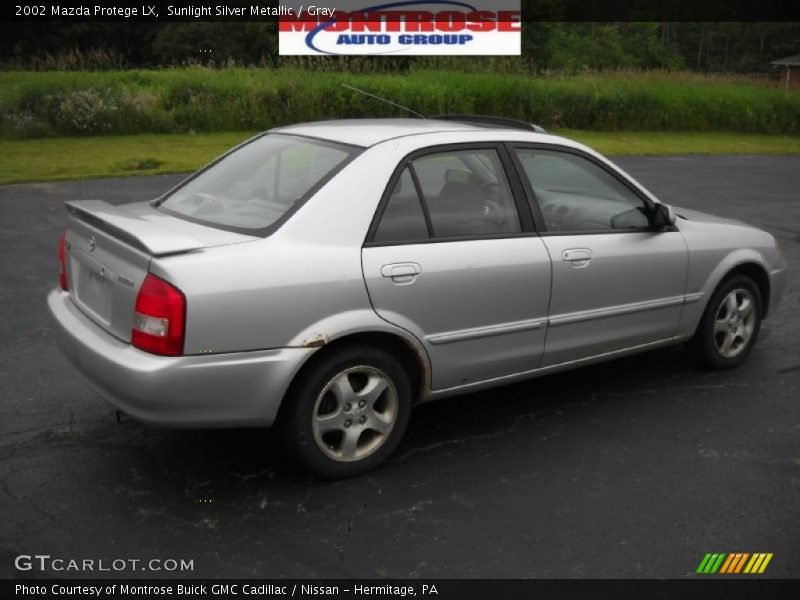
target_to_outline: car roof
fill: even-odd
[[[372,119],[347,119],[312,122],[280,127],[271,131],[307,136],[356,146],[367,147],[392,139],[409,136],[436,133],[496,130],[507,133],[525,131],[496,126],[447,120],[408,118],[394,118]]]

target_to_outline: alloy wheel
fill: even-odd
[[[747,347],[753,335],[756,322],[755,302],[750,290],[738,288],[732,290],[724,297],[717,310],[714,323],[714,344],[721,357],[728,358],[734,358],[743,352]]]
[[[398,392],[391,380],[382,370],[369,366],[356,366],[338,373],[326,384],[315,403],[312,419],[312,428],[314,439],[319,449],[329,457],[339,462],[352,462],[361,460],[373,454],[389,437],[398,416]]]

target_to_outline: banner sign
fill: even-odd
[[[338,1],[334,6],[306,5],[290,2],[284,4],[291,12],[279,17],[279,54],[284,55],[308,55],[325,56],[348,55],[367,56],[454,55],[519,55],[521,51],[521,13],[519,0],[501,0],[497,2],[445,0],[436,1],[418,0],[383,1],[379,0]]]

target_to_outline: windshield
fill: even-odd
[[[300,204],[355,153],[354,148],[295,136],[269,134],[245,144],[177,189],[158,205],[173,214],[206,224],[241,230],[256,230],[268,228],[294,207]]]

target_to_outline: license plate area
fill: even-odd
[[[95,259],[80,252],[73,252],[72,277],[75,288],[75,296],[81,307],[97,320],[106,325],[110,325],[112,288],[113,275],[108,268]]]

